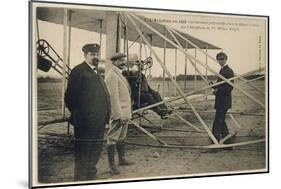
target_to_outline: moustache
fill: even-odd
[[[98,64],[99,63],[99,59],[97,58],[93,58],[92,61],[93,64]]]
[[[126,64],[124,63],[120,63],[119,66],[126,66]]]

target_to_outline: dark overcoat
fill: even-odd
[[[69,78],[67,88],[65,95],[65,102],[72,115],[71,117],[72,123],[74,126],[74,133],[76,139],[102,139],[104,134],[105,126],[109,121],[111,109],[110,108],[110,99],[108,91],[106,86],[103,80],[100,75],[95,72],[85,61],[75,67],[71,72]]]
[[[215,103],[215,109],[228,109],[232,107],[232,97],[231,92],[233,88],[232,86],[227,83],[223,83],[214,87],[217,91],[216,90]],[[222,67],[219,73],[219,74],[228,79],[234,77],[234,74],[232,69],[227,65],[224,65],[226,66]],[[217,81],[218,82],[222,81],[221,77],[220,79],[219,77]],[[232,82],[233,84],[233,79]]]

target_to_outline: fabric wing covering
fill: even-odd
[[[77,9],[68,9],[71,13],[71,26],[77,28],[89,31],[106,34],[106,13],[109,11],[99,10]],[[40,20],[49,22],[57,24],[63,24],[63,18],[64,8],[37,7],[37,18]],[[164,48],[164,41],[161,37],[139,22],[140,21],[135,20],[135,21],[141,29],[146,38],[150,41],[152,36],[152,46],[162,48]],[[219,50],[220,48],[216,46],[202,40],[196,38],[188,34],[178,31],[180,34],[200,48],[203,49],[215,49]],[[140,18],[159,32],[164,35],[165,35],[166,26],[155,22],[150,19],[143,16],[138,15],[139,19]],[[127,21],[127,36],[129,41],[136,41],[139,39],[139,35],[131,22]],[[178,36],[175,35],[183,47],[191,48],[195,48],[192,44],[188,43],[184,40]],[[167,37],[172,41],[174,41],[173,37],[167,31]],[[167,42],[166,44],[166,48],[176,48]],[[121,15],[121,26],[124,26],[125,20]],[[121,38],[125,37],[124,36],[124,32],[121,32]],[[123,12],[111,12],[119,14]],[[103,26],[101,32],[101,24],[101,20]]]

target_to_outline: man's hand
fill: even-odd
[[[124,124],[128,122],[128,119],[119,119],[120,124],[124,125]]]
[[[213,90],[213,95],[216,95],[217,91],[218,90]]]
[[[136,80],[136,85],[138,86],[142,81],[142,79],[138,77]]]
[[[211,81],[209,83],[210,86],[215,84]],[[216,86],[212,86],[212,89],[216,90]]]

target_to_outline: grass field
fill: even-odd
[[[260,170],[265,168],[266,164],[266,152],[264,143],[257,144],[238,147],[231,151],[221,151],[217,153],[211,153],[205,150],[187,149],[171,149],[132,145],[128,145],[128,158],[136,162],[134,166],[120,168],[121,175],[112,176],[108,173],[107,154],[103,150],[98,166],[98,179],[105,180],[131,178],[138,178],[160,176],[187,175],[206,173],[212,174],[226,172],[254,170]],[[73,155],[73,142],[71,139],[73,132],[72,127],[70,137],[66,134],[66,123],[55,123],[57,124],[48,125],[39,130],[39,136],[38,140],[39,148],[38,154],[39,162],[39,181],[43,183],[69,182],[73,181],[74,156]],[[38,120],[39,122],[53,119],[60,116],[61,96],[61,83],[38,83]],[[266,134],[265,129],[265,116],[249,116],[234,114],[235,119],[240,123],[242,128],[239,132],[235,140],[238,142],[263,138]],[[182,132],[178,132],[167,130],[154,131],[156,136],[170,144],[193,145],[208,145],[210,141],[205,133]],[[233,90],[233,106],[232,111],[248,113],[253,113],[264,114],[264,109],[237,90]],[[172,115],[170,118],[164,121],[149,111],[147,117],[153,122],[155,127],[160,128],[172,129],[191,130],[191,128],[186,126],[182,121]],[[190,109],[184,104],[183,99],[167,105],[186,110],[180,113],[186,119],[203,130],[203,127],[196,118],[192,112],[186,111]],[[127,142],[142,144],[154,144],[156,143],[142,133],[134,128],[130,128]],[[162,97],[166,97],[175,95],[172,83],[167,81],[163,91],[162,82],[156,81],[151,81],[150,84],[152,88],[159,91]],[[200,99],[191,101],[195,108],[199,111],[212,111],[214,102],[213,100]],[[247,85],[240,85],[243,89],[264,103],[266,97]],[[192,82],[188,81],[185,92],[189,92],[205,86],[203,81]],[[199,113],[211,130],[214,117],[214,113]],[[227,117],[227,123],[231,131],[237,129],[233,121]],[[264,91],[264,80],[255,81],[254,85]],[[180,87],[184,90],[184,82],[179,82]],[[143,120],[142,125],[148,125],[148,122]]]

